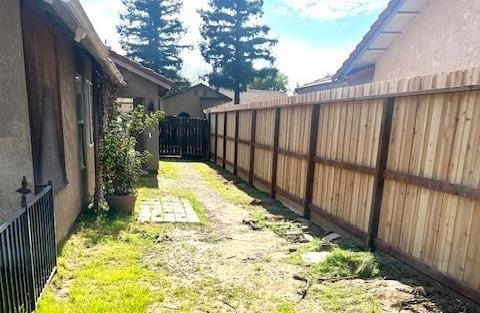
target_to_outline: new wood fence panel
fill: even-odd
[[[404,98],[398,99],[395,108],[388,164],[388,170],[429,178],[469,187],[478,188],[479,173],[475,174],[474,163],[477,159],[480,134],[480,113],[478,107],[479,95],[477,91]],[[478,251],[480,247],[478,238],[472,241],[475,229],[479,227],[480,220],[475,220],[475,208],[479,206],[478,201],[443,192],[433,190],[405,182],[387,179],[380,223],[379,238],[383,241],[407,254],[419,259],[441,272],[449,275],[473,288],[479,288],[480,278],[474,275],[465,276],[466,269],[473,267],[469,262],[480,263],[480,255],[469,253],[470,248]]]
[[[418,269],[474,300],[480,299],[480,163],[480,68],[392,81],[379,82],[318,92],[258,103],[222,107],[209,110],[212,115],[210,133],[218,132],[216,152],[218,157],[223,155],[222,144],[223,117],[227,111],[227,161],[237,160],[237,175],[276,197],[296,211],[321,224],[325,221],[335,224],[347,232],[411,264]],[[235,131],[237,111],[238,113],[238,146],[236,159],[230,147]]]
[[[276,185],[280,196],[294,196],[286,200],[292,202],[295,198],[299,200],[305,196],[308,161],[307,157],[308,155],[310,126],[312,115],[312,106],[302,106],[293,108],[283,108],[280,113],[279,132],[277,174],[277,178]],[[302,203],[291,203],[290,205],[303,214],[303,208],[301,208]]]
[[[249,175],[250,161],[250,149],[251,129],[252,111],[243,111],[239,113],[239,124],[238,135],[239,139],[238,148],[238,157],[237,172],[239,177],[248,182]]]
[[[218,122],[217,131],[218,136],[217,141],[217,165],[222,166],[223,166],[224,156],[224,137],[223,139],[224,133],[224,129],[225,117],[226,113],[218,113],[217,116],[218,117],[217,124]]]
[[[230,112],[225,114],[227,114],[226,122],[227,120],[226,145],[226,168],[229,172],[233,173],[234,171],[235,151],[235,129],[236,127],[235,112]]]
[[[256,124],[254,170],[254,181],[256,186],[265,191],[268,192],[271,178],[273,150],[273,141],[275,114],[275,110],[264,110],[256,112]]]
[[[379,134],[383,105],[383,100],[371,100],[354,102],[334,103],[321,106],[318,131],[317,154],[319,161],[316,165],[312,203],[318,208],[332,216],[338,218],[362,232],[367,233],[373,190],[373,175],[355,171],[355,165],[362,166],[366,169],[373,169],[376,164],[377,151],[379,143]],[[349,170],[346,165],[351,165]]]

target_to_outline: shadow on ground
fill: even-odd
[[[413,288],[418,291],[420,298],[424,295],[436,307],[426,308],[429,312],[450,312],[454,313],[461,312],[480,312],[474,305],[457,293],[436,281],[419,272],[409,265],[381,252],[374,252],[374,256],[380,270],[380,276],[386,280],[393,280],[398,281]],[[247,194],[252,198],[261,200],[261,206],[270,214],[282,216],[287,221],[304,223],[305,219],[290,210],[279,201],[270,198],[268,194],[258,190],[241,179],[217,165],[209,161],[204,163],[221,175],[227,181],[231,182],[239,189]],[[364,251],[361,242],[349,240],[342,240],[338,244],[341,248],[359,252]],[[321,238],[329,232],[314,224],[309,227],[308,231],[313,237]],[[403,303],[399,311],[403,310],[408,311],[417,312],[412,306],[419,303]],[[193,162],[189,160],[172,159],[162,161],[171,162]]]

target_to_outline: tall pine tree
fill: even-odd
[[[210,9],[200,11],[203,22],[201,32],[204,39],[201,45],[201,52],[206,61],[213,66],[213,70],[209,77],[209,83],[214,86],[226,88],[235,91],[234,104],[240,103],[240,92],[244,91],[255,76],[255,71],[252,63],[257,60],[275,61],[270,49],[278,42],[267,37],[271,28],[264,25],[258,25],[257,21],[263,16],[263,0],[209,0]]]
[[[126,9],[126,13],[120,14],[121,22],[117,29],[121,37],[121,46],[126,52],[127,56],[147,67],[160,73],[166,77],[174,81],[178,90],[189,83],[179,75],[183,62],[179,55],[181,51],[189,46],[179,44],[180,39],[186,32],[179,18],[179,14],[183,4],[181,0],[121,0]]]

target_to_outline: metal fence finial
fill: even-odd
[[[28,206],[27,205],[27,195],[33,192],[31,190],[27,188],[27,183],[26,176],[23,176],[22,183],[22,187],[18,189],[17,190],[18,193],[22,194],[21,202],[21,206],[24,207]]]

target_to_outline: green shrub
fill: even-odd
[[[146,129],[157,124],[164,115],[162,111],[146,114],[143,106],[137,105],[132,112],[122,113],[115,109],[109,118],[104,136],[101,154],[103,167],[104,183],[106,193],[120,195],[134,194],[142,172],[142,165],[152,156],[146,151],[136,151],[135,147],[137,143],[136,137],[145,132]]]

